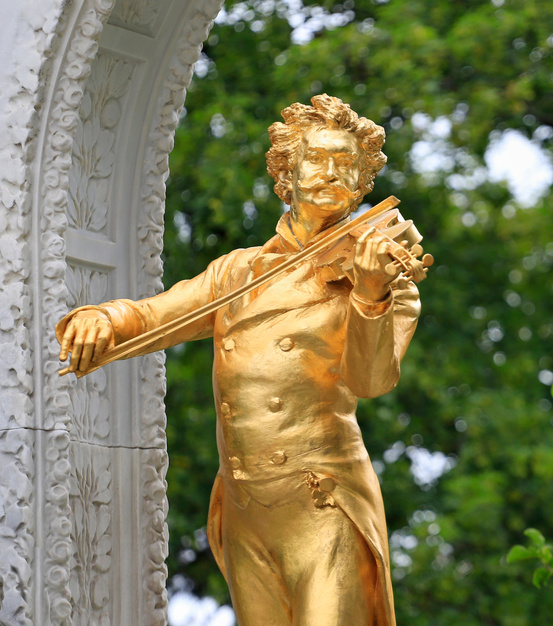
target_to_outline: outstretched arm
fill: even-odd
[[[118,300],[110,301],[98,306],[85,306],[71,312],[56,325],[56,335],[61,344],[60,359],[65,360],[71,352],[70,371],[86,372],[92,360],[96,361],[106,350],[179,317],[188,312],[194,311],[220,296],[228,281],[227,276],[238,250],[211,263],[205,272],[192,279],[179,282],[169,290],[157,296],[137,301],[127,300]],[[211,336],[213,331],[214,314],[204,316],[192,324],[170,334],[133,356],[163,349],[182,342]]]

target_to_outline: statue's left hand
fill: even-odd
[[[400,272],[399,268],[395,275],[390,275],[385,268],[391,263],[392,259],[390,255],[391,245],[390,241],[380,235],[374,235],[375,229],[371,228],[360,236],[356,244],[353,262],[354,282],[354,293],[362,299],[371,302],[380,301],[386,297],[390,288],[390,284]]]

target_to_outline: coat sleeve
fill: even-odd
[[[99,315],[107,316],[113,325],[115,345],[119,344],[195,310],[211,302],[224,294],[228,287],[230,269],[242,250],[237,250],[212,262],[204,272],[189,280],[181,281],[168,290],[156,296],[136,301],[123,299],[109,301],[97,306],[85,306],[71,312],[60,321],[56,327],[57,337],[62,337],[66,326],[73,317],[83,310],[97,310]],[[142,351],[131,355],[136,356],[163,349],[183,342],[212,336],[215,317],[214,312],[150,345]]]
[[[414,333],[420,311],[420,301],[418,291],[414,283],[410,282],[405,289],[393,288],[386,299],[378,303],[368,303],[357,297],[354,291],[351,292],[346,324],[346,337],[341,366],[342,380],[357,397],[372,398],[386,394],[398,384],[400,373],[400,364]]]

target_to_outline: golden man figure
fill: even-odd
[[[392,239],[365,225],[338,242],[350,241],[350,265],[322,261],[320,256],[292,267],[253,291],[138,350],[133,355],[160,350],[190,340],[214,337],[213,379],[220,467],[211,496],[208,529],[209,543],[228,584],[239,626],[395,626],[386,524],[380,488],[354,414],[359,398],[373,398],[390,392],[398,382],[402,360],[415,329],[420,306],[417,289],[412,280],[400,280],[401,263],[391,263]],[[69,370],[83,376],[111,348],[222,298],[297,255],[348,222],[385,162],[383,128],[357,114],[341,100],[324,94],[312,98],[312,107],[296,103],[282,111],[285,123],[274,123],[269,130],[272,146],[267,154],[268,171],[275,180],[275,192],[290,207],[277,224],[275,236],[262,246],[236,250],[212,262],[203,274],[181,282],[157,296],[138,301],[118,300],[74,310],[56,325],[62,361],[71,353]]]

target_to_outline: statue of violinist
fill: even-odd
[[[56,325],[63,361],[72,353],[68,371],[83,375],[102,364],[102,355],[114,354],[111,360],[163,349],[182,342],[213,336],[214,342],[214,389],[220,469],[212,491],[208,527],[209,541],[218,564],[228,582],[239,625],[395,626],[385,515],[380,490],[355,417],[358,399],[384,395],[398,384],[401,360],[414,332],[419,311],[418,291],[412,281],[423,278],[429,255],[421,263],[418,232],[395,211],[371,210],[383,231],[349,220],[365,194],[372,190],[374,178],[385,163],[383,128],[351,111],[350,106],[326,94],[312,97],[312,107],[296,103],[282,111],[285,123],[274,123],[269,130],[272,146],[267,154],[268,170],[276,181],[275,192],[291,209],[279,220],[274,237],[261,247],[238,249],[212,262],[200,276],[179,283],[162,294],[139,301],[118,300],[74,310]],[[318,245],[335,237],[317,256]],[[126,341],[134,349],[116,352]],[[174,325],[184,313],[188,324]],[[412,264],[400,277],[410,257]]]

